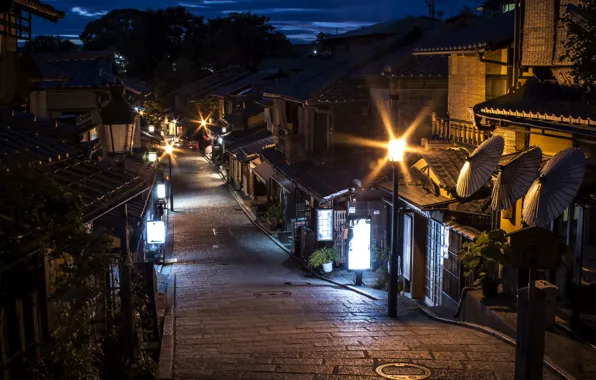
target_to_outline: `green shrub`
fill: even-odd
[[[337,259],[336,253],[334,248],[323,247],[316,250],[310,257],[308,262],[309,266],[314,268],[317,267],[322,266],[322,264],[328,263],[333,261]]]

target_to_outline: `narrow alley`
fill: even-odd
[[[400,315],[395,321],[386,316],[386,305],[312,277],[252,223],[239,207],[227,186],[204,158],[197,155],[184,154],[175,158],[174,177],[173,256],[177,261],[173,268],[177,276],[174,375],[176,379],[272,379],[305,380],[382,378],[374,371],[383,364],[398,363],[381,370],[390,379],[512,379],[514,366],[514,348],[486,334],[469,329],[438,323],[428,318],[412,307],[400,303]],[[554,378],[545,368],[545,378]]]

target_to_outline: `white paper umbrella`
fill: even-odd
[[[481,144],[470,156],[462,168],[459,175],[456,188],[457,194],[461,197],[469,197],[472,195],[486,184],[496,169],[504,149],[504,139],[500,136],[494,136]]]
[[[524,222],[531,226],[543,226],[548,224],[562,214],[565,209],[571,205],[580,187],[584,177],[586,165],[586,160],[582,151],[576,148],[568,148],[556,154],[542,169],[539,176],[532,184],[526,195],[523,206],[522,216]]]
[[[524,195],[537,177],[542,159],[542,150],[536,146],[521,153],[506,164],[502,166],[495,182],[492,193],[492,200],[491,207],[495,210],[501,210],[513,207],[518,199]]]

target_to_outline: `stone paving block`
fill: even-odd
[[[371,366],[375,364],[375,359],[358,359],[354,358],[350,359],[342,359],[326,358],[323,364],[333,366]]]
[[[461,352],[443,351],[432,351],[433,356],[437,359],[444,360],[469,360],[465,353]]]
[[[347,375],[372,376],[376,375],[375,369],[371,366],[338,366],[334,373],[334,374]]]
[[[357,375],[359,376],[345,375],[323,375],[319,374],[314,377],[314,380],[353,380],[374,379],[379,379],[379,375],[373,376],[363,376]]]
[[[286,364],[282,365],[277,365],[275,368],[275,372],[282,372],[299,373],[322,374],[331,374],[334,368],[333,366],[317,365],[307,365],[303,364],[293,365]]]
[[[477,361],[486,361],[488,360],[492,362],[499,362],[503,361],[508,362],[515,361],[515,352],[489,352],[491,353],[483,352],[467,352],[467,356],[472,360]]]
[[[434,369],[431,379],[444,380],[494,380],[495,378],[492,372],[473,371],[465,370],[443,369]]]
[[[315,375],[313,374],[303,374],[281,373],[272,373],[252,372],[244,373],[241,379],[244,380],[312,380]]]
[[[373,358],[408,358],[415,359],[413,358],[420,359],[432,359],[430,352],[426,351],[385,351],[367,350],[368,355]]]
[[[450,360],[424,360],[414,359],[412,363],[418,364],[424,366],[428,368],[453,369],[465,369],[463,365],[460,361]]]
[[[513,371],[515,366],[514,362],[494,362],[490,360],[490,356],[487,356],[486,361],[478,362],[480,361],[465,361],[463,362],[466,368],[474,370],[481,370],[502,372],[506,372]]]

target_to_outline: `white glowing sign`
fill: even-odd
[[[157,160],[157,153],[155,152],[149,152],[148,155],[148,161],[152,162],[156,162]]]
[[[333,241],[333,210],[329,209],[318,209],[317,212],[317,241]]]
[[[147,223],[147,239],[148,243],[153,244],[160,244],[165,242],[165,225],[163,221],[151,221]]]
[[[157,197],[161,199],[165,198],[166,196],[166,191],[165,184],[158,184],[157,187]]]
[[[371,266],[371,227],[370,220],[366,219],[358,219],[350,221],[351,229],[350,234],[348,256],[348,270],[368,270]]]
[[[149,132],[153,133],[155,130],[155,126],[153,125],[149,125],[148,128]]]

